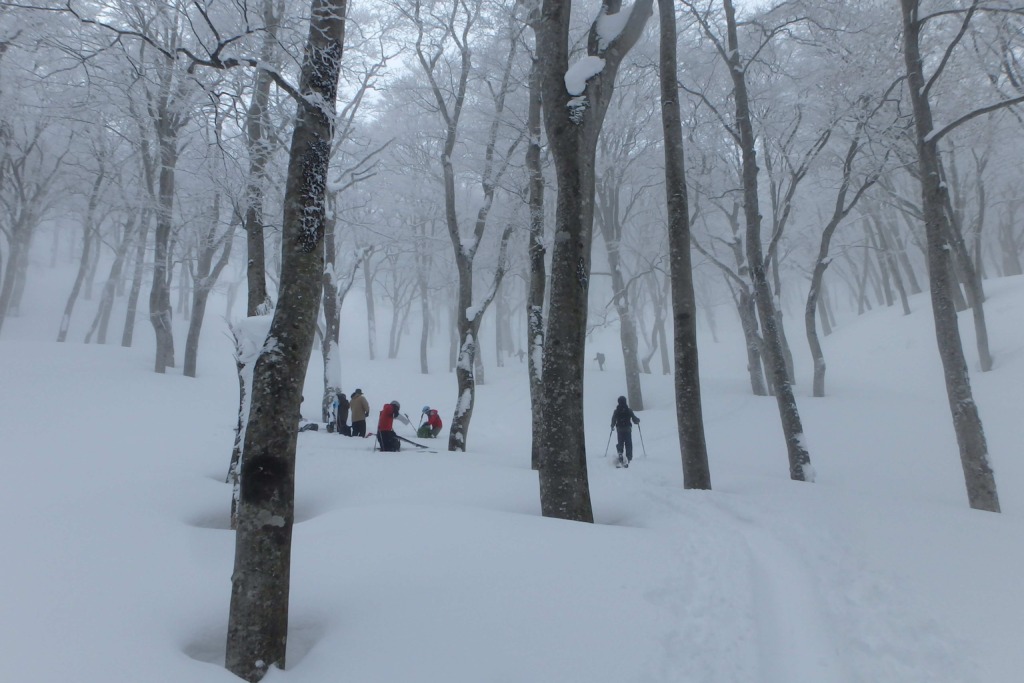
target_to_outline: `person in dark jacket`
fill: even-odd
[[[381,451],[391,452],[400,450],[400,440],[394,431],[393,422],[396,419],[406,424],[410,424],[409,420],[400,411],[400,405],[398,401],[393,401],[385,405],[380,412],[377,431],[377,439]]]
[[[633,424],[639,424],[640,420],[628,406],[626,396],[619,396],[617,405],[613,412],[611,423],[611,427],[615,429],[617,434],[616,450],[618,455],[617,467],[628,467],[632,459],[633,450],[631,433]]]
[[[350,405],[349,401],[344,393],[338,391],[335,404],[336,422],[336,428],[338,433],[347,436],[352,436],[351,427],[347,425]]]
[[[361,389],[357,388],[353,393],[350,401],[351,419],[351,435],[355,436],[366,437],[366,419],[370,411],[369,404]]]

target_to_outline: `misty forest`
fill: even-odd
[[[813,657],[806,651],[845,651],[843,629],[897,628],[888,617],[836,617],[837,576],[809,617],[801,609],[815,570],[809,547],[794,555],[756,531],[773,517],[742,506],[800,505],[780,528],[859,518],[857,512],[826,512],[855,471],[864,490],[892,489],[865,528],[897,527],[918,505],[902,485],[936,491],[928,463],[941,462],[957,489],[934,505],[962,534],[1020,554],[1024,469],[1009,462],[1019,455],[1024,288],[1024,6],[1009,0],[162,0],[5,0],[0,6],[0,384],[9,395],[31,390],[50,367],[55,387],[94,386],[146,382],[148,402],[181,440],[160,471],[208,470],[218,542],[205,635],[173,635],[204,678],[172,666],[147,680],[189,680],[490,681],[988,681],[1019,664],[908,639],[906,649]],[[616,674],[592,651],[545,659],[523,636],[481,636],[480,654],[456,665],[436,649],[416,666],[324,655],[323,643],[354,648],[360,619],[325,615],[314,628],[291,599],[316,559],[300,554],[298,531],[346,503],[339,492],[312,515],[302,479],[345,482],[339,456],[399,508],[420,500],[397,471],[374,471],[387,456],[438,460],[431,487],[501,491],[466,504],[502,499],[535,521],[492,525],[533,559],[479,565],[480,571],[536,576],[538,613],[509,598],[510,625],[529,633],[561,597],[592,580],[578,608],[602,601],[599,578],[587,576],[586,530],[609,526],[673,528],[688,586],[644,589],[674,599],[674,627],[637,615],[628,628],[665,639],[658,665],[623,660]],[[377,453],[375,439],[339,440],[336,397],[359,386],[370,395],[369,433],[378,431],[379,404],[405,393],[403,413],[438,408],[444,431],[397,454]],[[750,578],[750,619],[717,620],[684,599],[712,595],[694,583],[737,565],[735,546],[711,534],[726,507],[749,555],[772,567],[774,607],[764,607],[763,586]],[[606,421],[619,393],[635,413],[630,469],[613,432]],[[843,452],[914,453],[916,465],[853,464]],[[685,620],[687,633],[736,624],[730,647],[706,635],[688,645],[671,644]],[[921,413],[921,426],[892,416],[892,425],[864,417],[874,402]],[[383,513],[367,524],[380,532],[340,565],[373,558],[391,523]],[[21,680],[57,681],[55,665],[34,660]],[[515,665],[489,650],[497,640],[537,658]],[[996,651],[999,640],[966,624],[948,642],[984,640]],[[924,602],[950,591],[938,578],[920,583]],[[870,445],[850,445],[848,424],[877,435]],[[726,449],[765,464],[761,482]],[[44,450],[28,432],[10,459]],[[475,614],[503,588],[493,586],[464,609]],[[457,613],[432,623],[473,634]],[[887,388],[850,396],[858,376]],[[379,641],[358,650],[397,657]],[[938,527],[904,522],[921,539]],[[604,545],[632,555],[634,539]],[[124,447],[125,458],[147,460],[146,451]],[[347,525],[324,541],[345,545]],[[371,580],[392,592],[403,578]],[[563,549],[529,549],[537,537]],[[992,626],[1012,632],[1020,614]],[[928,343],[900,341],[906,328]],[[88,356],[104,345],[122,355]],[[740,408],[723,417],[723,396]]]

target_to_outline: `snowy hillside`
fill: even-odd
[[[798,362],[798,396],[818,483],[791,483],[774,399],[750,396],[736,333],[718,345],[702,338],[704,405],[714,491],[683,491],[669,377],[644,376],[645,409],[633,467],[621,471],[605,456],[609,417],[624,384],[613,331],[592,344],[610,358],[605,373],[588,366],[586,397],[589,467],[597,525],[569,523],[539,516],[538,484],[529,466],[529,408],[524,366],[489,367],[464,453],[372,453],[371,442],[321,432],[300,434],[288,666],[265,680],[295,683],[633,683],[986,683],[1019,681],[1024,670],[1024,597],[1020,577],[1024,559],[1024,277],[987,282],[994,372],[972,375],[1004,512],[1001,516],[968,509],[926,298],[916,297],[909,318],[887,309],[845,322],[826,342],[828,398],[809,398],[809,367],[796,321],[789,332]],[[237,680],[222,668],[233,554],[233,533],[227,530],[230,488],[225,482],[238,389],[223,322],[210,316],[197,379],[153,374],[150,333],[142,322],[134,349],[51,343],[55,311],[33,304],[0,338],[1,516],[6,547],[0,591],[0,680],[27,683],[211,683]],[[454,407],[455,379],[444,370],[421,376],[414,358],[368,362],[358,313],[346,310],[344,382],[367,393],[374,414],[386,400],[398,399],[414,419],[424,403],[438,408],[447,423]],[[313,351],[304,415],[316,419],[320,360]],[[972,330],[965,320],[964,347],[974,359]]]

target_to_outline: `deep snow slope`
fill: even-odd
[[[1024,559],[1024,419],[1024,277],[986,283],[995,371],[971,376],[989,441],[1004,513],[996,515],[968,510],[926,299],[915,298],[913,316],[879,310],[846,323],[826,341],[829,397],[813,400],[804,381],[797,394],[818,479],[816,484],[790,482],[774,399],[750,396],[736,334],[717,345],[702,338],[702,386],[714,491],[683,491],[670,377],[644,376],[645,403],[633,467],[616,470],[605,453],[611,409],[624,387],[612,329],[592,342],[610,358],[605,373],[588,366],[586,397],[589,469],[597,524],[584,525],[540,518],[536,475],[529,468],[529,405],[523,364],[489,367],[471,427],[468,453],[429,452],[374,453],[370,442],[320,432],[299,434],[289,665],[266,680],[302,683],[658,682],[755,683],[975,683],[1018,680],[1023,669],[1024,597],[1019,578]],[[197,379],[151,373],[151,336],[140,322],[136,349],[50,343],[53,308],[40,305],[12,323],[0,339],[0,518],[6,543],[0,587],[0,680],[46,683],[137,681],[207,683],[236,680],[221,668],[234,544],[227,523],[230,487],[224,483],[238,390],[222,321],[210,316]],[[423,403],[438,407],[447,424],[454,406],[455,382],[444,366],[445,349],[433,348],[434,372],[420,375],[411,344],[397,361],[368,361],[357,302],[346,317],[344,387],[364,389],[374,410],[397,398],[414,421]],[[306,393],[306,418],[316,419],[320,358],[314,350]],[[809,368],[798,328],[789,330],[802,379]],[[966,320],[963,340],[974,365],[973,334]]]

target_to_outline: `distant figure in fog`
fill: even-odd
[[[598,363],[600,371],[603,371],[604,367],[605,359],[605,355],[599,351],[596,355],[594,360]]]

